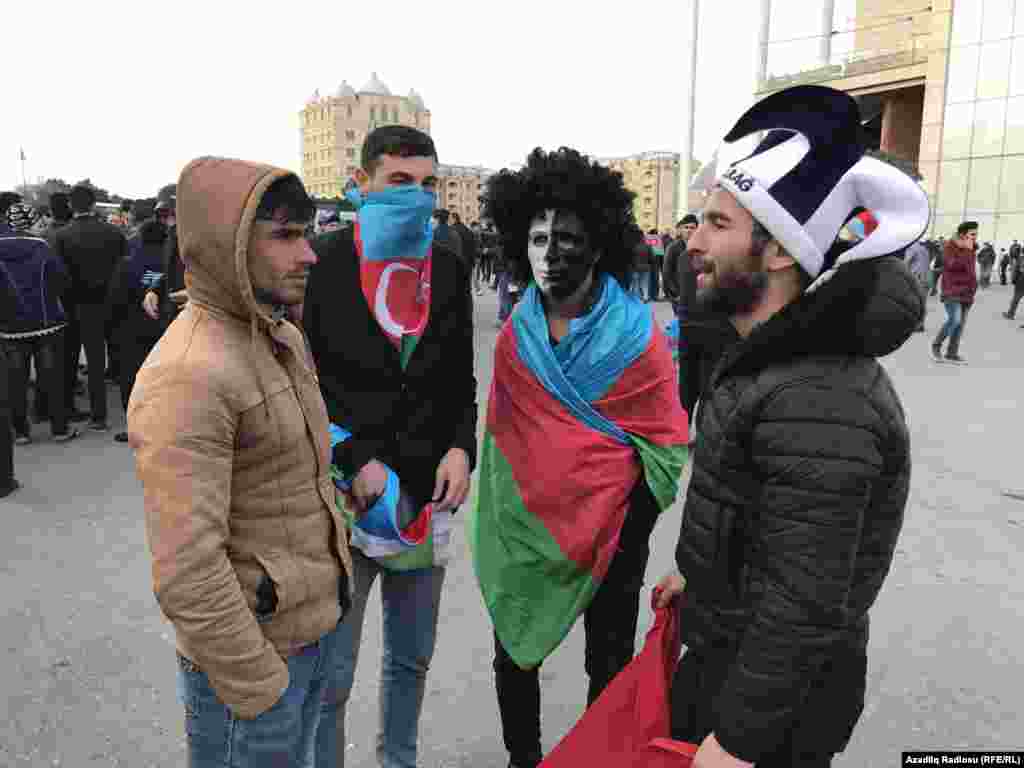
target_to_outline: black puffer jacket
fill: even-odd
[[[903,408],[887,374],[875,358],[895,351],[910,337],[923,315],[923,299],[912,274],[898,258],[890,257],[843,267],[831,280],[778,313],[726,353],[712,378],[710,392],[699,413],[698,442],[676,557],[687,583],[682,622],[685,644],[705,666],[699,684],[672,691],[676,736],[699,738],[712,731],[726,750],[753,763],[773,752],[788,735],[799,748],[827,752],[842,751],[863,708],[869,611],[889,570],[903,518],[910,478],[910,444]]]

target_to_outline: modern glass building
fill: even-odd
[[[771,61],[784,59],[786,36],[762,21],[762,46],[757,97],[796,83],[821,83],[844,90],[858,98],[875,134],[878,150],[898,163],[916,169],[933,203],[932,235],[949,236],[960,222],[968,219],[980,221],[980,239],[1007,246],[1013,238],[1024,239],[1024,0],[855,0],[846,19],[833,12],[831,30],[822,29],[805,65],[783,71]],[[770,0],[762,0],[767,19],[772,20]],[[824,19],[834,7],[834,0],[825,0]]]

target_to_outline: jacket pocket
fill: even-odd
[[[262,573],[256,588],[254,613],[259,623],[267,623],[277,615],[301,603],[305,598],[304,583],[293,560],[287,553],[270,553],[254,555]]]

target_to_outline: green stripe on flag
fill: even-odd
[[[689,456],[688,446],[682,444],[665,446],[660,446],[635,435],[629,436],[639,452],[643,466],[645,479],[655,498],[661,511],[667,509],[674,501],[678,492],[680,476]]]
[[[485,602],[502,645],[516,664],[525,669],[536,667],[558,646],[591,601],[600,584],[566,557],[542,521],[526,509],[513,476],[511,467],[490,433],[486,433],[482,444],[477,496],[469,514],[466,528],[475,570]]]

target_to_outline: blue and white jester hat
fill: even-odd
[[[752,154],[736,162],[720,173],[716,181],[759,221],[812,278],[811,291],[830,277],[842,263],[890,255],[919,240],[927,229],[930,214],[927,196],[921,187],[905,173],[886,163],[866,155],[859,106],[850,95],[823,86],[797,86],[768,96],[743,115],[724,139],[731,143],[762,131],[768,132]],[[842,227],[860,210],[869,209],[879,223],[875,231],[848,251],[832,248]]]

